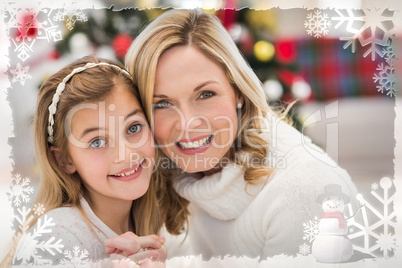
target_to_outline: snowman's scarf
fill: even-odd
[[[325,212],[322,217],[323,218],[337,218],[339,222],[339,227],[340,229],[344,229],[344,218],[343,213],[339,212]]]

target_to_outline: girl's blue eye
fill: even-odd
[[[105,146],[106,145],[106,141],[102,139],[95,139],[95,140],[91,142],[89,147],[92,148],[100,148]]]
[[[141,130],[143,126],[140,124],[135,124],[131,125],[128,129],[128,133],[130,134],[133,134],[138,132],[141,131]]]
[[[160,108],[164,109],[162,108],[167,108],[172,105],[167,101],[162,100],[154,104],[154,108],[156,109]]]
[[[202,99],[207,99],[215,95],[214,93],[209,91],[204,91],[206,92],[201,92],[200,96],[198,96]]]

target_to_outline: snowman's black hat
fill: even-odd
[[[350,202],[350,200],[349,196],[342,192],[342,189],[340,185],[336,184],[328,184],[324,186],[324,194],[319,195],[316,200],[316,202],[320,204],[323,202],[324,198],[331,196],[337,196],[343,199],[344,203],[346,204]]]

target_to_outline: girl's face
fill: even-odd
[[[236,108],[238,103],[243,101],[235,93],[222,69],[198,50],[190,46],[178,46],[168,50],[160,57],[157,67],[153,100],[154,118],[154,130],[155,140],[163,152],[183,170],[187,172],[207,172],[215,167],[219,171],[220,161],[228,152],[236,137],[238,125]]]
[[[70,172],[76,170],[81,177],[93,201],[102,199],[103,201],[115,199],[132,201],[144,195],[148,188],[153,168],[155,150],[153,146],[153,140],[149,126],[141,107],[135,96],[124,85],[116,85],[111,94],[103,101],[81,104],[72,109],[70,113],[71,121],[71,132],[68,137],[69,141],[68,148],[73,168]]]

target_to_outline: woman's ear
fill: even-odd
[[[241,106],[244,106],[244,98],[241,94],[237,94],[237,103],[241,103]]]
[[[76,172],[76,168],[75,168],[74,164],[70,158],[65,155],[60,149],[55,147],[51,147],[50,150],[57,164],[65,173],[70,174]]]

